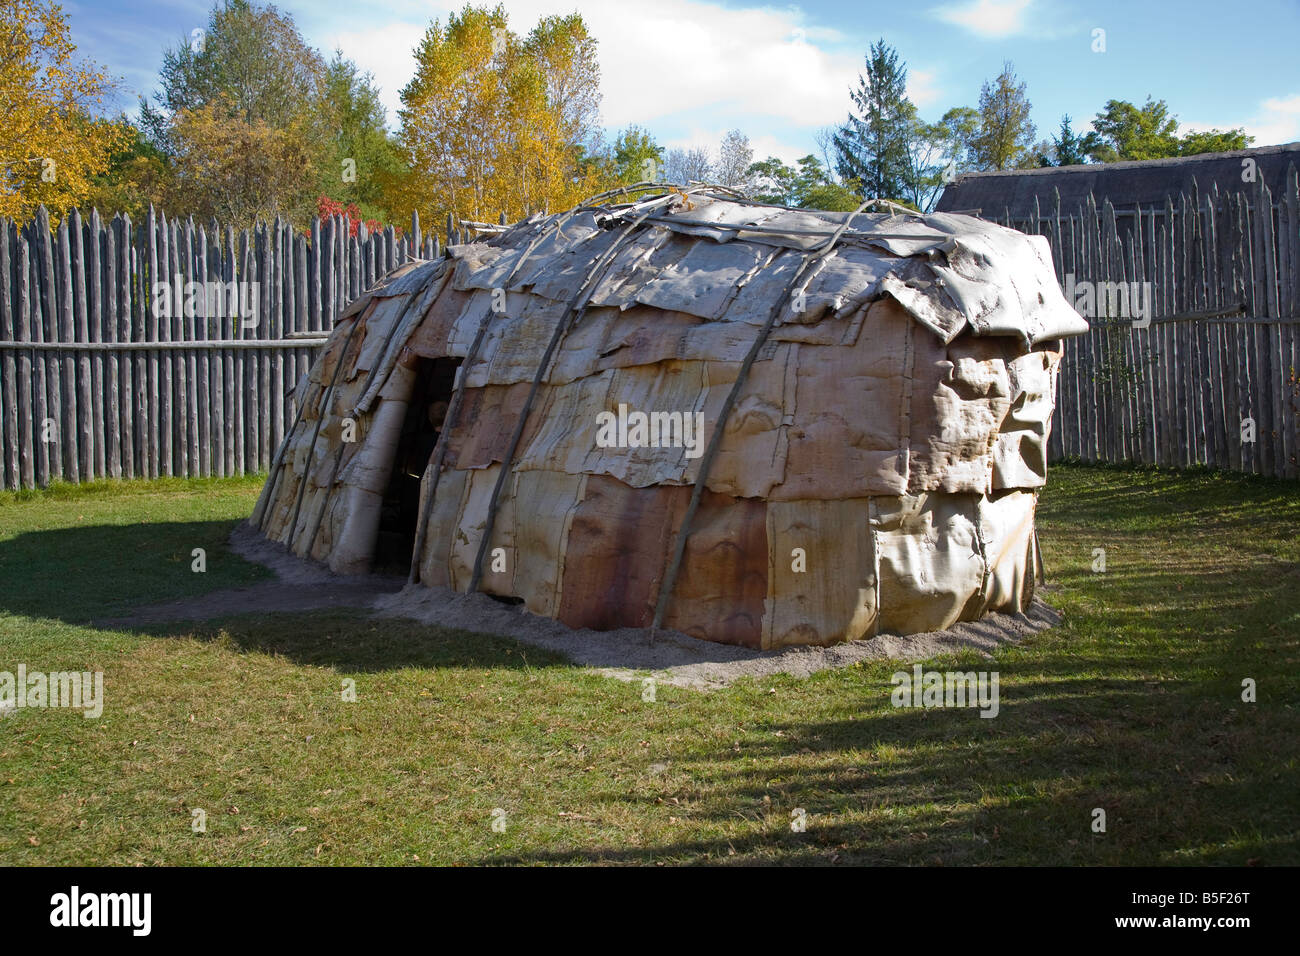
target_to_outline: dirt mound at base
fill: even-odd
[[[552,619],[531,614],[519,606],[504,604],[484,594],[467,594],[415,584],[377,599],[373,605],[381,615],[408,617],[425,623],[475,632],[503,635],[562,654],[574,662],[621,680],[637,680],[648,674],[663,683],[700,689],[720,688],[743,676],[762,677],[782,673],[802,677],[827,668],[848,666],[862,660],[883,659],[918,660],[968,649],[989,653],[1004,644],[1013,644],[1059,623],[1061,615],[1040,600],[1035,600],[1026,614],[993,614],[975,622],[963,622],[943,631],[901,636],[888,635],[824,647],[795,647],[765,652],[700,640],[674,631],[659,631],[652,644],[648,629],[622,629],[607,631],[572,629]]]
[[[606,631],[570,628],[558,621],[528,613],[522,606],[503,603],[482,593],[466,594],[439,587],[404,585],[401,578],[377,575],[337,576],[322,565],[298,558],[281,545],[270,541],[245,522],[231,534],[232,551],[244,558],[270,568],[278,579],[241,589],[231,589],[135,609],[129,617],[99,623],[105,626],[134,625],[173,620],[203,620],[237,613],[282,611],[301,612],[344,606],[370,608],[380,615],[410,618],[431,625],[508,637],[561,654],[576,664],[620,680],[633,681],[649,674],[662,683],[705,690],[726,686],[742,676],[801,675],[875,659],[919,660],[972,648],[988,655],[1001,645],[1015,643],[1060,623],[1060,614],[1037,598],[1025,614],[991,614],[976,622],[961,622],[946,630],[905,636],[888,635],[824,647],[794,647],[765,652],[697,639],[675,631],[659,631],[652,643],[649,629],[628,628]]]

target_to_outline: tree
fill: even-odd
[[[861,198],[846,187],[833,181],[827,169],[815,155],[809,154],[799,159],[797,168],[790,167],[774,156],[752,164],[747,171],[747,177],[753,184],[753,198],[761,202],[794,207],[838,211],[853,211],[861,204]]]
[[[400,188],[405,168],[398,149],[386,131],[386,112],[370,74],[361,72],[353,62],[338,52],[325,68],[315,117],[313,141],[317,146],[317,192],[336,201],[344,207],[355,206],[363,218],[387,221],[401,218],[403,211],[388,206],[389,191]]]
[[[992,81],[986,81],[981,88],[979,111],[979,130],[971,144],[977,167],[984,170],[1003,170],[1015,167],[1033,144],[1035,127],[1030,118],[1031,106],[1026,93],[1026,85],[1018,80],[1010,61],[1006,61],[1000,74]]]
[[[1071,117],[1066,113],[1062,119],[1058,135],[1052,139],[1054,166],[1060,166],[1079,165],[1087,162],[1087,157],[1083,149],[1083,139],[1075,134],[1071,125]]]
[[[903,192],[899,194],[899,199],[918,209],[925,209],[932,196],[936,196],[942,187],[944,172],[947,165],[945,153],[944,130],[940,124],[928,124],[918,118],[909,123],[907,142],[908,150],[908,163],[904,178]]]
[[[1181,137],[1179,144],[1179,155],[1192,155],[1240,150],[1248,148],[1254,141],[1254,137],[1245,133],[1244,127],[1223,131],[1216,129],[1197,132],[1188,132]]]
[[[960,174],[978,168],[974,144],[979,132],[980,114],[972,107],[955,107],[948,110],[935,125],[933,135],[941,140],[945,159],[940,179],[945,184]]]
[[[866,73],[860,74],[858,88],[849,92],[856,112],[851,111],[846,123],[835,136],[838,172],[843,180],[860,183],[867,196],[897,199],[905,193],[908,165],[908,127],[915,117],[915,108],[906,95],[906,67],[899,61],[897,52],[882,39],[871,47],[866,60]]]
[[[220,222],[239,225],[281,217],[302,225],[314,208],[311,199],[315,178],[301,129],[280,128],[258,119],[253,122],[231,121],[229,103],[219,98],[197,109],[184,109],[173,121],[173,132],[178,151],[173,158],[176,188],[185,201],[183,210],[199,217],[216,217]]]
[[[97,178],[109,170],[114,154],[129,144],[132,133],[124,123],[94,117],[116,86],[104,71],[93,63],[75,61],[75,49],[62,8],[46,0],[0,0],[0,102],[5,122],[0,123],[0,216],[28,219],[42,202],[56,214],[83,203],[92,192]]]
[[[215,216],[234,225],[250,225],[254,217],[278,215],[302,227],[313,213],[321,177],[332,174],[341,135],[324,85],[328,74],[323,58],[301,36],[292,18],[272,5],[259,6],[249,0],[225,0],[211,11],[206,29],[164,52],[159,91],[151,103],[141,103],[141,123],[156,147],[170,159],[174,174],[168,205],[171,212]],[[347,67],[336,63],[334,82],[346,81]]]
[[[934,206],[945,185],[959,174],[974,168],[973,142],[978,132],[979,114],[968,106],[949,109],[937,122],[930,124],[914,118],[907,128],[908,163],[901,200],[919,210],[930,211]]]
[[[1055,167],[1053,142],[1049,139],[1036,142],[1023,153],[1017,164],[1017,168],[1024,169]]]
[[[799,160],[792,191],[792,205],[803,208],[831,211],[854,211],[862,204],[862,197],[846,186],[833,180],[829,171],[815,155],[809,154]]]
[[[777,205],[795,205],[794,195],[796,171],[776,157],[768,157],[767,159],[753,163],[747,172],[752,184],[752,198],[759,202]]]
[[[748,171],[753,161],[753,150],[746,135],[738,129],[732,129],[724,135],[721,145],[716,172],[717,181],[722,185],[743,193],[747,192],[750,186],[748,175]]]
[[[691,182],[707,182],[715,178],[715,168],[708,151],[703,148],[692,148],[688,150],[676,149],[668,151],[664,177],[667,182],[678,184],[685,184]]]
[[[630,185],[642,181],[660,181],[666,178],[664,149],[656,143],[652,135],[640,126],[631,125],[618,134],[613,149],[613,175],[617,182],[624,185]]]
[[[122,212],[128,214],[137,222],[146,214],[150,205],[165,206],[173,187],[173,173],[167,156],[160,151],[143,131],[131,125],[123,115],[118,122],[131,136],[113,153],[105,172],[94,177],[91,188],[85,200],[85,205],[107,212]]]
[[[953,168],[954,160],[954,146],[950,138],[949,127],[941,121],[933,124],[928,124],[916,119],[910,125],[908,139],[908,166],[902,198],[919,210],[928,211],[932,208]]]
[[[1084,140],[1072,130],[1070,115],[1064,114],[1058,135],[1036,143],[1022,159],[1020,163],[1021,168],[1045,168],[1083,164],[1087,162],[1087,156],[1083,149]]]
[[[600,77],[596,52],[596,41],[589,33],[581,16],[576,14],[544,17],[531,32],[525,43],[525,53],[540,63],[547,87],[547,96],[552,108],[558,112],[565,139],[589,149],[597,145],[599,135]]]
[[[206,29],[166,50],[160,72],[161,90],[151,103],[142,103],[142,124],[160,148],[173,153],[172,121],[184,110],[198,110],[218,100],[229,118],[251,124],[262,122],[281,129],[300,124],[313,105],[326,69],[320,54],[306,43],[290,15],[281,13],[274,5],[258,6],[250,0],[225,0],[211,11]]]
[[[1141,107],[1127,101],[1109,100],[1093,121],[1093,130],[1083,137],[1081,148],[1096,162],[1156,159],[1207,152],[1227,151],[1244,148],[1254,141],[1243,129],[1215,130],[1178,135],[1178,120],[1169,111],[1166,101],[1149,98]]]
[[[1084,137],[1083,148],[1094,161],[1103,163],[1125,160],[1141,160],[1170,157],[1178,154],[1177,119],[1169,114],[1167,105],[1163,100],[1154,101],[1149,97],[1142,108],[1126,101],[1109,100],[1092,122],[1093,130]]]
[[[525,40],[510,31],[505,8],[500,5],[490,9],[467,6],[444,23],[434,19],[416,48],[417,73],[402,91],[400,145],[411,172],[404,195],[409,204],[432,215],[447,210],[462,218],[494,218],[501,210],[514,218],[549,208],[568,207],[596,188],[594,177],[604,164],[590,163],[576,139],[586,109],[579,105],[586,78],[598,77],[594,46],[579,16],[544,21]]]
[[[835,158],[837,154],[835,139],[839,131],[839,127],[832,125],[818,128],[813,137],[818,150],[818,158],[829,175],[834,175],[836,164]]]

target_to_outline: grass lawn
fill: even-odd
[[[224,536],[255,504],[258,479],[106,484],[0,496],[0,670],[103,670],[107,705],[98,720],[71,711],[23,709],[0,720],[0,864],[684,863],[697,862],[992,864],[1300,864],[1300,487],[1234,476],[1059,466],[1041,500],[1040,532],[1051,585],[1045,597],[1066,614],[1063,625],[988,659],[942,657],[928,666],[999,671],[1001,714],[990,721],[973,710],[896,710],[890,704],[892,663],[872,663],[804,678],[750,680],[708,694],[660,685],[655,702],[642,702],[640,686],[592,675],[542,651],[509,641],[343,612],[243,616],[141,632],[90,627],[135,605],[263,580],[268,573],[227,553]],[[193,548],[206,549],[207,573],[191,571]],[[1258,702],[1242,702],[1242,679],[1257,682]],[[791,810],[806,811],[806,832],[791,832]],[[1107,811],[1106,833],[1092,832],[1094,807]],[[206,833],[191,831],[192,810],[206,811]],[[1106,572],[1093,572],[1095,548],[1105,548]],[[355,681],[356,702],[343,700],[344,680]],[[492,828],[495,809],[504,810],[505,832]]]

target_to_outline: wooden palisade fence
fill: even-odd
[[[107,477],[224,476],[265,470],[292,419],[292,391],[344,306],[382,275],[412,257],[438,256],[439,239],[421,235],[418,217],[400,238],[392,227],[369,234],[341,217],[313,220],[308,238],[279,221],[236,233],[213,222],[206,227],[152,213],[138,228],[122,214],[104,222],[96,211],[84,218],[74,210],[53,230],[43,208],[27,226],[0,219],[0,485],[7,489],[44,486],[54,479],[75,482]],[[209,292],[208,283],[244,290],[239,312]],[[155,280],[169,284],[168,309],[157,309]],[[200,283],[189,316],[182,307],[188,282]],[[449,238],[461,240],[448,219]]]
[[[1099,208],[1092,197],[1072,214],[1058,206],[1021,222],[1003,216],[1003,223],[1049,238],[1059,279],[1068,296],[1071,283],[1147,283],[1151,296],[1150,325],[1134,316],[1107,315],[1116,301],[1098,293],[1089,335],[1067,341],[1049,450],[1052,459],[1067,457],[1103,462],[1136,462],[1178,467],[1198,465],[1291,478],[1300,477],[1297,421],[1300,404],[1300,194],[1296,167],[1289,167],[1282,196],[1275,199],[1262,181],[1239,192],[1199,192],[1167,198],[1163,209],[1117,211],[1107,201]]]
[[[152,214],[138,227],[121,214],[108,221],[72,212],[53,232],[44,210],[27,226],[0,220],[0,471],[5,489],[106,477],[221,476],[266,470],[293,417],[292,391],[343,307],[383,274],[409,259],[438,256],[439,239],[421,235],[418,217],[400,238],[392,227],[370,234],[341,217],[314,220],[308,237],[279,221],[243,231]],[[1047,237],[1063,289],[1083,283],[1149,283],[1153,315],[1145,328],[1131,316],[1111,316],[1106,294],[1097,295],[1090,334],[1067,342],[1049,451],[1054,459],[1208,466],[1296,478],[1299,434],[1300,195],[1294,166],[1278,201],[1260,183],[1253,191],[1181,195],[1155,210],[1118,210],[1091,200],[1074,212],[1055,208],[1006,224]],[[187,283],[245,283],[255,294],[254,320],[217,308],[204,293],[194,297],[194,316],[155,308],[155,280],[182,288]],[[464,240],[448,218],[448,242]]]

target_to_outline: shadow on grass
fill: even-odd
[[[716,833],[743,818],[760,823],[740,833],[638,846],[562,845],[531,852],[485,855],[475,861],[481,865],[681,862],[817,864],[1046,865],[1293,865],[1300,861],[1300,763],[1296,758],[1297,721],[1277,700],[1269,708],[1249,704],[1215,681],[1150,682],[1139,679],[1079,679],[1069,660],[1022,677],[1017,666],[1002,666],[1001,714],[984,720],[973,710],[894,710],[888,706],[888,684],[861,688],[859,715],[823,721],[776,720],[755,732],[738,753],[723,743],[672,761],[676,780],[634,793],[612,788],[591,795],[584,812],[621,818],[674,813],[693,826]],[[791,831],[791,813],[805,810],[806,832]],[[1106,833],[1092,831],[1095,809],[1106,812]],[[680,809],[663,805],[676,794],[686,798]],[[1077,661],[1083,668],[1107,662]]]
[[[427,625],[403,618],[376,617],[361,609],[339,609],[300,613],[277,613],[233,616],[198,622],[164,622],[143,626],[138,632],[157,637],[184,638],[221,643],[242,652],[255,652],[283,657],[298,665],[333,668],[343,673],[369,673],[411,668],[516,669],[573,666],[561,656],[510,639]]]
[[[506,639],[429,626],[403,619],[373,618],[362,609],[295,609],[283,612],[263,608],[280,593],[287,604],[306,596],[304,588],[278,581],[270,569],[244,560],[229,550],[228,539],[236,520],[84,526],[22,533],[0,543],[0,612],[112,629],[152,637],[186,637],[228,641],[241,650],[280,655],[300,664],[360,672],[419,667],[514,667],[564,665],[562,657]],[[149,619],[148,609],[178,601],[202,610],[201,618]],[[194,548],[205,550],[206,572],[193,571]],[[326,600],[347,586],[316,586]]]
[[[1054,575],[1054,603],[1066,609],[1066,625],[983,664],[932,664],[933,669],[997,670],[1001,685],[999,717],[982,720],[974,710],[893,709],[887,675],[825,674],[809,682],[847,701],[831,715],[800,719],[796,705],[741,734],[743,744],[707,739],[672,759],[671,779],[593,794],[585,813],[623,817],[671,812],[716,834],[741,818],[760,824],[730,835],[607,848],[576,833],[566,847],[482,856],[480,864],[543,863],[757,862],[890,864],[1293,865],[1300,863],[1300,604],[1300,564],[1294,558],[1300,515],[1294,485],[1213,476],[1074,472],[1041,512],[1044,538],[1070,557]],[[1082,534],[1133,543],[1107,574],[1092,574]],[[792,832],[790,813],[797,808],[807,812],[807,832]],[[1091,829],[1097,808],[1106,811],[1106,833]],[[1257,684],[1256,702],[1241,699],[1246,678]],[[1131,533],[1150,527],[1172,544]]]
[[[743,687],[674,711],[671,696],[645,736],[653,746],[673,720],[685,743],[671,753],[669,770],[604,780],[580,797],[584,812],[618,821],[678,818],[701,826],[680,840],[662,828],[636,846],[624,826],[616,846],[576,829],[547,846],[482,855],[482,864],[687,861],[817,863],[1300,864],[1300,572],[1293,542],[1300,528],[1291,492],[1257,483],[1076,471],[1044,495],[1043,537],[1062,554],[1053,580],[1067,623],[987,663],[959,667],[1000,672],[1000,717],[988,720],[971,710],[895,710],[889,705],[888,663],[783,683],[783,694],[754,704]],[[564,664],[512,641],[349,612],[247,615],[193,624],[151,626],[147,633],[212,641],[342,671],[383,671],[401,667],[522,668]],[[0,542],[0,608],[49,616],[62,587],[84,603],[128,594],[138,602],[179,597],[178,591],[140,597],[148,585],[103,564],[52,561],[44,548],[84,543],[81,529]],[[123,553],[151,554],[155,573],[188,574],[191,525],[149,525],[117,540]],[[1122,541],[1105,576],[1089,571],[1091,542]],[[209,575],[226,561],[219,549],[230,522],[217,522],[219,542],[209,553]],[[39,598],[22,589],[52,572],[64,575]],[[1241,701],[1241,680],[1250,677],[1260,684],[1257,704]],[[792,833],[789,814],[797,807],[808,812],[808,830]],[[1091,831],[1096,808],[1107,811],[1107,832]],[[738,819],[758,824],[728,836],[729,825]],[[104,561],[114,549],[90,542]],[[160,547],[179,556],[165,561],[153,552]],[[94,565],[102,579],[82,581]]]
[[[274,578],[270,570],[243,560],[228,550],[227,540],[237,521],[214,521],[133,523],[79,526],[21,533],[0,543],[0,611],[37,618],[52,618],[73,624],[86,624],[125,613],[142,605],[191,597],[222,589],[245,587]],[[195,549],[203,549],[206,569],[202,574],[193,570]]]
[[[1059,518],[1077,526],[1168,527],[1193,521],[1199,530],[1220,530],[1238,526],[1245,515],[1254,523],[1278,521],[1295,523],[1300,517],[1300,484],[1294,481],[1254,475],[1244,475],[1198,469],[1175,471],[1158,469],[1076,465],[1053,467],[1039,507],[1039,519],[1048,524]]]

